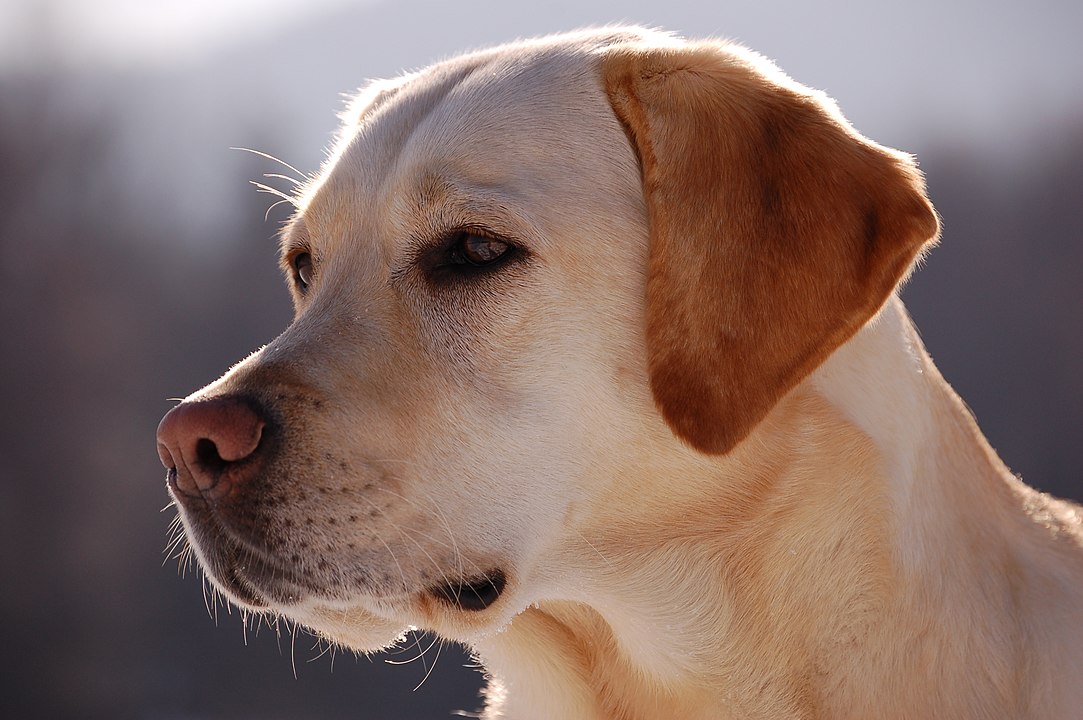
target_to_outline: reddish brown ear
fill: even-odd
[[[640,158],[651,233],[647,301],[647,340],[652,391],[662,414],[675,433],[704,453],[725,453],[743,439],[780,399],[878,311],[920,251],[939,232],[936,216],[925,196],[922,178],[908,156],[880,147],[856,133],[825,98],[791,81],[768,62],[740,48],[712,43],[659,49],[622,47],[609,51],[602,64],[606,91]]]

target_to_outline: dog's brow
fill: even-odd
[[[284,258],[299,247],[306,244],[299,239],[305,234],[305,225],[303,217],[299,213],[295,213],[279,230],[277,233],[280,257]]]

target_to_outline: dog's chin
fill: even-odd
[[[361,605],[324,604],[318,601],[307,601],[289,608],[282,614],[289,619],[307,628],[326,640],[361,653],[375,652],[397,644],[411,628],[410,624],[397,620],[393,620],[371,611],[368,607]]]
[[[261,570],[253,576],[246,574],[252,570],[252,565],[223,565],[219,560],[212,564],[204,562],[203,567],[213,585],[233,604],[240,608],[269,616],[277,616],[309,629],[324,639],[358,652],[374,652],[396,644],[411,627],[401,620],[388,618],[403,614],[382,606],[398,606],[404,604],[402,600],[395,602],[368,597],[360,597],[349,600],[327,597],[327,593],[297,587],[278,578],[271,579]]]
[[[267,587],[238,574],[228,575],[208,574],[219,590],[238,606],[255,612],[280,616],[307,628],[326,640],[358,652],[375,652],[397,644],[412,629],[433,631],[446,639],[469,644],[480,637],[489,635],[505,627],[516,613],[505,596],[507,578],[503,571],[493,571],[477,577],[424,589],[412,594],[393,598],[359,595],[345,599],[318,592],[302,593],[275,585]]]

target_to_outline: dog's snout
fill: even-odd
[[[214,487],[227,469],[248,459],[256,453],[265,434],[266,422],[262,414],[249,402],[240,398],[227,396],[208,400],[182,403],[168,412],[160,422],[157,432],[158,453],[163,464],[169,470],[175,470],[177,488],[186,493],[206,492]]]

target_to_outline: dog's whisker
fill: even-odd
[[[168,538],[167,543],[172,543],[179,537],[184,537],[184,531],[179,516],[175,516],[170,522],[167,528],[167,536]]]
[[[185,536],[181,534],[172,537],[163,552],[162,568],[171,560],[179,560],[187,546]]]
[[[212,607],[214,603],[213,596],[214,591],[211,587],[205,572],[200,572],[200,576],[202,592],[205,607],[209,617],[215,620],[215,625],[218,626],[217,607]]]
[[[429,493],[419,490],[432,507],[437,518],[443,526],[450,542],[453,554],[459,564],[459,571],[463,570],[461,563],[461,553],[456,538],[449,521],[439,504]],[[387,493],[419,510],[425,511],[420,505],[402,494],[381,486],[376,486],[374,489]],[[425,538],[444,547],[449,547],[428,534],[423,534]],[[422,534],[419,530],[411,529],[415,533]]]
[[[442,567],[425,549],[423,545],[407,534],[406,529],[395,524],[393,527],[399,532],[401,536],[413,543],[428,560],[430,564],[439,574],[444,582],[449,585],[453,584]]]
[[[264,173],[263,177],[270,179],[282,179],[296,186],[300,186],[304,184],[304,181],[296,178],[278,173]]]
[[[391,463],[407,465],[419,468],[427,467],[423,464],[415,461],[398,458],[370,458],[369,462],[376,464],[384,464]]]
[[[417,653],[407,660],[392,660],[387,658],[383,659],[386,664],[401,666],[411,664],[420,660],[424,664],[424,656],[438,640],[435,636],[428,646],[422,650],[420,643],[420,637],[425,634],[415,628],[410,628],[409,633],[414,640],[413,644],[408,642],[402,645],[396,646],[397,654],[405,653],[408,649],[416,649]]]
[[[421,637],[424,633],[415,628],[410,628],[409,632],[413,639],[413,643],[411,647],[416,648],[417,652],[414,656],[406,660],[397,660],[385,659],[385,663],[393,665],[405,665],[413,663],[420,660],[423,668],[423,677],[414,690],[415,691],[425,684],[435,667],[435,662],[439,660],[440,652],[438,647],[437,655],[432,664],[426,663],[426,657],[428,653],[440,640],[438,636],[433,636],[433,638],[426,647],[422,648],[420,642]],[[403,652],[406,648],[400,645],[398,648],[399,652]]]
[[[176,547],[185,537],[183,531],[178,532],[176,528],[171,528],[167,537],[166,544],[162,552],[166,556],[166,560],[168,560],[169,556]]]
[[[421,550],[429,560],[431,565],[435,568],[447,586],[455,588],[455,599],[458,600],[461,596],[461,581],[469,577],[485,574],[485,569],[479,566],[474,561],[467,561],[462,555],[455,555],[454,560],[458,574],[458,582],[453,581],[448,575],[446,570],[433,559],[425,550],[423,546],[407,534],[411,532],[421,532],[410,528],[396,527],[399,532]],[[470,571],[469,574],[465,565],[469,565]],[[493,584],[494,590],[497,585]],[[441,543],[446,548],[447,546]]]
[[[282,634],[280,626],[280,615],[276,614],[272,617],[269,613],[266,617],[266,621],[269,629],[275,634],[276,646],[281,657],[282,653],[282,647],[281,643],[282,639]]]
[[[415,533],[432,542],[444,547],[448,545],[417,529],[394,525],[395,529],[404,537],[412,542],[426,557],[432,566],[439,574],[446,585],[455,589],[454,600],[459,601],[461,590],[461,582],[453,582],[445,570],[425,549],[419,542],[407,533]],[[460,581],[468,576],[464,564],[464,558],[458,547],[449,522],[436,501],[429,495],[425,493],[425,498],[429,501],[444,526],[449,538]],[[410,499],[387,488],[377,487],[387,493],[418,509],[422,509],[419,505]],[[469,564],[474,572],[479,575],[486,572],[471,561]]]
[[[315,662],[326,655],[330,655],[332,651],[332,644],[323,640],[323,639],[318,636],[314,638],[314,642],[310,650],[313,651],[317,651],[315,655],[309,658],[306,662],[310,664]]]
[[[219,607],[224,605],[227,614],[232,615],[232,606],[224,596],[217,586],[212,583],[211,585],[214,610],[215,624],[219,625]]]
[[[421,661],[423,669],[425,673],[424,677],[427,677],[429,672],[425,657],[425,650],[421,649],[420,640],[421,635],[417,629],[412,629],[412,633],[414,637],[414,645],[417,649],[419,653],[418,657]]]
[[[422,494],[432,507],[437,518],[441,523],[448,538],[451,543],[453,557],[457,567],[460,577],[465,577],[464,557],[459,546],[454,532],[450,522],[438,501],[428,492],[422,491]]]
[[[439,661],[444,643],[442,639],[436,636],[433,641],[437,646],[436,656],[419,684],[413,688],[414,693],[421,688],[429,678]],[[426,648],[426,652],[432,648],[433,644],[431,642],[428,648]]]
[[[410,541],[424,554],[431,564],[441,575],[444,581],[450,583],[449,579],[435,560],[425,549],[422,545],[407,534],[402,527],[397,524],[392,523],[391,525],[401,536]],[[360,499],[368,503],[371,508],[375,509],[379,509],[378,505],[368,498],[360,495]],[[400,565],[399,567],[400,574],[402,577],[404,591],[408,592],[409,589]],[[381,538],[379,538],[394,560],[395,557],[389,545]],[[396,565],[398,565],[398,561],[395,559]]]
[[[405,574],[398,559],[388,543],[383,538],[376,534],[377,538],[387,551],[390,558],[394,564],[399,574],[402,584],[403,592],[409,592],[409,585],[407,582]]]
[[[186,535],[182,529],[172,529],[167,538],[166,545],[163,549],[163,554],[167,556],[167,559],[180,544],[186,540]]]
[[[575,531],[582,540],[609,568],[615,572],[618,570],[608,558],[603,555],[597,547],[587,539],[587,538],[580,530],[576,529]]]
[[[287,619],[286,626],[287,630],[290,636],[290,643],[291,665],[293,676],[296,681],[298,677],[296,659],[296,646],[297,624],[295,623],[291,625]]]
[[[268,153],[245,147],[234,146],[228,149],[246,152],[268,159],[279,164],[295,173],[300,178],[302,183],[308,181],[311,177],[290,164]]]
[[[291,199],[280,199],[273,203],[266,209],[264,218],[264,222],[267,222],[269,220],[269,216],[272,210],[279,205],[286,203],[292,204],[296,208],[296,203]]]
[[[256,187],[258,192],[270,194],[280,198],[285,202],[288,202],[296,208],[299,206],[299,201],[295,198],[269,185],[250,179],[249,183]]]

